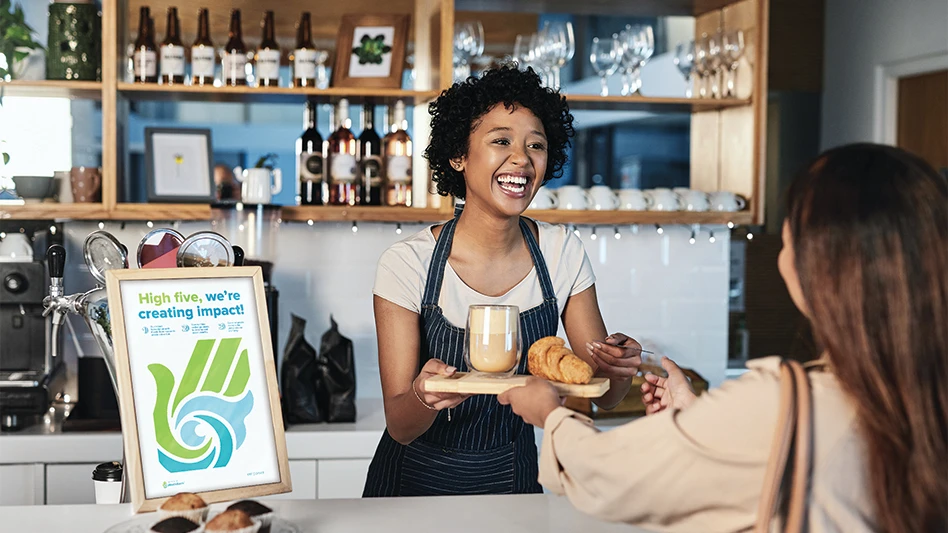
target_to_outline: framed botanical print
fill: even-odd
[[[336,87],[400,88],[405,57],[410,20],[410,16],[406,14],[383,14],[379,15],[345,15],[342,19],[337,40],[337,48],[332,85]]]
[[[215,196],[215,188],[213,177],[211,131],[206,129],[154,128],[148,127],[145,131],[145,155],[148,202],[203,203],[213,203]]]

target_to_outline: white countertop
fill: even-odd
[[[336,500],[298,500],[268,501],[267,505],[273,507],[277,516],[296,525],[300,533],[357,533],[361,532],[410,533],[485,533],[543,532],[556,533],[647,533],[642,528],[602,522],[577,512],[565,498],[546,495],[515,495],[511,496],[471,496]],[[129,505],[74,505],[70,506],[15,506],[2,508],[4,531],[92,533],[124,533],[130,530],[128,522],[151,524],[153,515],[133,517]],[[227,505],[212,505],[211,516]]]
[[[57,422],[52,422],[34,425],[16,432],[0,432],[0,464],[49,463],[94,463],[121,459],[122,453],[122,436],[120,432],[62,432]],[[334,423],[293,425],[286,432],[288,459],[319,459],[368,458],[372,457],[385,426],[384,407],[381,399],[357,399],[357,419],[355,423]]]

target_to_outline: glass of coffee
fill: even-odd
[[[494,305],[471,305],[469,309],[464,345],[464,358],[469,369],[473,372],[492,377],[509,377],[515,373],[521,358],[521,336],[518,306]]]

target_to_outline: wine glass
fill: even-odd
[[[590,53],[590,62],[593,68],[601,79],[601,89],[600,96],[608,96],[608,77],[614,74],[619,69],[621,52],[618,42],[618,36],[614,34],[613,38],[603,38],[593,37]]]
[[[735,81],[739,64],[745,50],[744,35],[742,30],[733,30],[723,34],[722,40],[723,48],[724,61],[726,68],[725,73],[727,80],[725,94],[726,97],[735,97]]]
[[[552,45],[552,63],[551,68],[553,87],[559,89],[561,85],[561,70],[573,57],[575,53],[575,38],[572,23],[568,21],[559,21],[551,23],[548,29]]]
[[[707,34],[703,34],[699,39],[695,41],[694,64],[694,68],[698,75],[698,93],[699,97],[704,98],[708,97],[708,79],[711,72],[711,66],[709,54],[709,43]]]
[[[685,78],[687,85],[685,96],[689,98],[693,97],[693,92],[695,65],[695,40],[688,40],[690,41],[677,43],[673,62]]]
[[[640,60],[637,54],[633,30],[631,25],[627,25],[624,30],[619,33],[619,45],[620,51],[618,71],[621,73],[621,86],[620,95],[625,96],[632,94],[633,80],[633,73]]]
[[[721,97],[720,79],[721,69],[724,61],[722,43],[722,33],[719,31],[708,37],[708,57],[711,82],[711,93],[712,97],[717,98]]]
[[[631,94],[641,94],[640,90],[642,85],[641,78],[641,69],[648,61],[654,53],[655,46],[654,33],[652,26],[646,25],[641,27],[634,35],[633,41],[638,59],[638,63],[635,67],[633,74],[632,87]]]

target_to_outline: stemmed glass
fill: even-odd
[[[601,79],[601,89],[600,96],[608,96],[608,77],[615,74],[620,65],[620,59],[622,52],[618,40],[618,36],[614,34],[612,38],[603,38],[593,37],[590,53],[590,62],[593,68]]]
[[[480,21],[457,23],[455,25],[453,48],[454,64],[454,80],[459,81],[467,78],[471,74],[470,60],[474,57],[481,55],[484,49],[484,32],[483,27]]]
[[[709,40],[707,35],[703,33],[702,37],[695,41],[694,64],[694,68],[698,75],[698,97],[705,98],[709,96],[708,91],[708,79],[712,71],[709,50]]]
[[[726,81],[725,97],[735,97],[735,81],[740,61],[744,53],[745,46],[744,41],[744,35],[742,30],[732,30],[723,34],[722,39]]]
[[[575,38],[572,23],[568,21],[564,22],[558,21],[550,24],[546,29],[546,38],[549,45],[548,49],[550,56],[550,69],[552,80],[551,86],[556,89],[559,89],[561,85],[561,70],[573,57],[575,53]]]
[[[719,31],[708,37],[708,57],[711,80],[711,95],[715,98],[721,98],[720,80],[724,61],[722,43],[722,33]]]
[[[691,39],[690,41],[677,43],[673,62],[685,78],[687,85],[685,96],[689,98],[693,97],[693,92],[695,65],[695,42]]]

